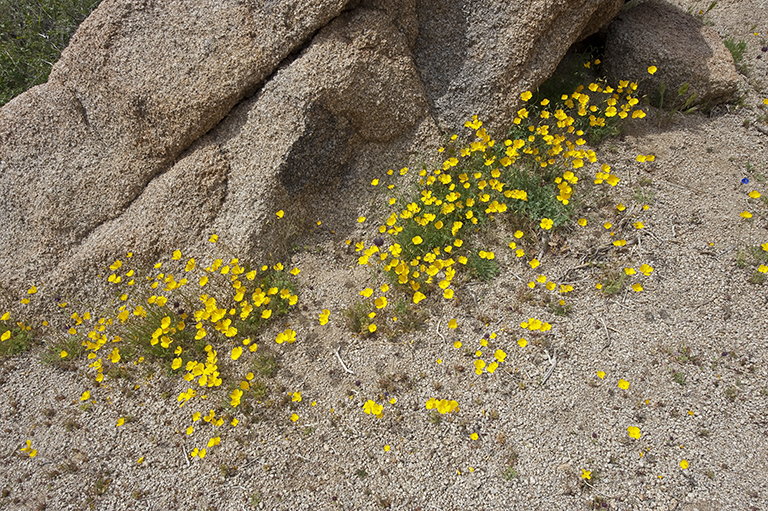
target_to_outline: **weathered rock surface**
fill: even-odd
[[[241,255],[263,256],[288,237],[287,224],[274,221],[276,209],[292,210],[294,225],[326,215],[352,218],[366,197],[361,184],[440,140],[441,132],[457,130],[473,114],[480,114],[492,126],[505,126],[518,106],[519,93],[544,81],[573,42],[599,29],[620,8],[621,0],[586,0],[521,2],[408,0],[350,2],[339,0],[249,2],[105,0],[79,29],[46,84],[33,88],[0,110],[0,188],[5,199],[0,211],[0,284],[20,294],[32,283],[57,291],[88,293],[94,271],[130,250],[149,261],[178,247],[184,252],[200,248],[214,231]]]
[[[731,54],[722,42],[717,32],[692,16],[665,2],[654,1],[641,4],[620,13],[606,28],[606,52],[603,60],[607,77],[611,80],[632,80],[641,84],[641,90],[655,101],[659,101],[659,91],[664,88],[664,108],[678,108],[686,104],[708,107],[731,99],[737,89],[739,80]],[[655,75],[650,75],[647,70],[652,65],[658,67]]]
[[[470,2],[459,0],[422,0],[418,2],[419,20],[419,35],[416,45],[416,59],[434,115],[442,127],[453,129],[474,115],[480,115],[493,126],[510,126],[519,93],[537,86],[551,74],[571,44],[595,32],[618,12],[624,1],[604,1],[578,0],[501,2],[493,0]]]
[[[0,282],[20,288],[32,281],[39,282],[43,275],[67,258],[97,227],[116,218],[145,193],[150,182],[170,168],[184,149],[218,123],[241,99],[256,90],[292,52],[308,42],[313,34],[341,12],[347,0],[317,0],[305,2],[269,2],[260,8],[240,1],[106,1],[83,23],[53,69],[48,82],[14,99],[0,111],[0,189],[4,198],[1,214],[2,232],[0,239]],[[156,208],[151,212],[154,219],[173,213]],[[118,245],[127,234],[116,232],[111,242]],[[191,208],[182,198],[178,207]],[[155,194],[144,200],[159,200]],[[179,237],[192,235],[179,231]]]

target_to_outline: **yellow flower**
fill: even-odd
[[[319,317],[319,321],[321,325],[324,325],[328,323],[330,314],[330,311],[326,309],[323,309],[322,313],[320,313]]]
[[[231,358],[234,362],[235,361],[241,356],[243,350],[241,346],[237,346],[232,349],[231,354]]]
[[[425,299],[427,297],[422,293],[417,291],[414,295],[413,300],[414,303],[417,304],[421,301]]]
[[[654,74],[657,72],[657,67],[655,66],[649,66],[647,70],[649,74],[653,75]]]
[[[752,214],[751,213],[747,211],[744,211],[739,215],[743,218],[747,219],[752,218]]]
[[[366,288],[359,293],[360,295],[366,297],[364,298],[369,298],[373,293],[373,289],[371,288]]]
[[[639,267],[640,272],[647,276],[649,276],[653,272],[653,268],[646,264],[644,264]]]
[[[628,434],[631,438],[638,439],[642,438],[641,437],[641,432],[639,428],[634,426],[631,426],[627,428]]]
[[[458,325],[456,319],[451,319],[448,323],[448,327],[451,329],[456,329]]]
[[[297,422],[299,420],[299,416],[295,413],[293,413],[290,418],[292,422]]]
[[[597,371],[597,375],[600,379],[604,379],[606,375],[607,374],[603,371]]]
[[[688,468],[689,467],[689,463],[687,460],[683,459],[682,459],[679,464],[680,467],[684,470]]]
[[[579,226],[581,226],[583,227],[587,225],[587,219],[585,218],[579,218],[577,222]]]
[[[357,217],[359,218],[357,219],[358,223],[364,223],[366,219],[367,218],[363,216],[359,216],[361,217]]]
[[[529,91],[524,91],[521,95],[521,99],[525,102],[529,101],[532,97],[532,93]]]
[[[540,262],[536,259],[535,258],[528,262],[532,269],[533,269],[537,268],[540,264]]]
[[[373,415],[381,419],[383,410],[383,405],[378,404],[371,400],[367,400],[364,405],[363,409],[366,414]]]
[[[382,296],[373,301],[377,309],[382,309],[386,307],[387,305],[387,301],[386,297]]]
[[[630,386],[629,382],[623,379],[620,379],[618,382],[618,387],[622,389],[623,390],[628,390],[629,386]]]
[[[284,216],[284,211],[282,210],[280,210],[276,212],[276,216],[279,218],[283,218]]]
[[[473,441],[477,441],[479,437],[479,435],[475,432],[473,432],[470,436],[470,437]]]
[[[418,245],[422,243],[423,241],[423,239],[419,236],[418,235],[414,237],[413,236],[412,241],[414,245]]]
[[[553,226],[553,222],[551,219],[547,218],[543,218],[540,223],[540,225],[543,229],[548,230]]]
[[[639,292],[643,291],[643,287],[638,283],[634,283],[631,287],[635,292]]]
[[[591,471],[590,471],[583,469],[582,468],[582,473],[581,475],[582,479],[590,480],[591,478]]]
[[[518,340],[518,345],[522,348],[526,347],[528,342],[526,339],[522,338]]]
[[[86,391],[81,395],[80,400],[81,401],[87,401],[90,397],[90,392],[88,391]]]

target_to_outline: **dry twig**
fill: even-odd
[[[553,348],[553,355],[551,358],[545,349],[545,354],[547,355],[548,359],[551,363],[551,366],[544,378],[540,384],[542,387],[547,381],[551,375],[555,368],[557,363],[556,353],[556,349]]]
[[[335,352],[334,352],[338,360],[346,372],[353,375],[356,374],[348,368],[344,363],[340,356],[339,351],[340,347],[337,347]]]
[[[436,332],[439,337],[444,341],[442,342],[446,342],[446,339],[443,334],[441,334],[439,330],[440,326],[441,320],[438,320],[436,328]]]
[[[601,350],[602,351],[606,349],[611,346],[611,338],[609,333],[608,328],[602,318],[598,318],[601,323],[602,323],[607,339],[607,344],[605,344]]]

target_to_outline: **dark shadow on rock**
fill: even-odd
[[[468,6],[461,0],[418,0],[417,7],[419,31],[415,49],[415,62],[420,74],[431,110],[435,109],[436,100],[447,93],[451,82],[460,72],[467,57],[466,33],[469,22]]]
[[[290,196],[299,195],[307,186],[327,186],[345,174],[348,168],[349,154],[349,140],[352,134],[351,124],[345,119],[334,115],[321,104],[314,103],[307,109],[305,131],[292,146],[284,161],[277,169],[278,180]]]

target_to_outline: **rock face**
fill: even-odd
[[[520,93],[544,81],[573,42],[597,30],[618,11],[622,0],[497,1],[373,0],[323,0],[248,2],[233,0],[105,0],[77,31],[46,83],[27,92],[0,109],[0,186],[4,199],[0,211],[0,285],[18,295],[34,283],[52,293],[90,294],[94,272],[130,250],[149,261],[174,249],[198,250],[213,231],[241,256],[263,256],[306,220],[357,210],[366,198],[359,186],[431,144],[439,144],[441,131],[458,130],[473,113],[481,115],[491,127],[506,125],[517,108]],[[291,209],[293,224],[276,222],[276,209]]]
[[[641,84],[641,90],[651,98],[653,106],[659,106],[660,90],[664,89],[663,102],[664,108],[679,108],[685,105],[709,107],[730,100],[736,92],[739,80],[732,57],[715,30],[702,24],[699,20],[666,3],[653,1],[622,11],[606,28],[606,52],[603,60],[607,77],[611,80],[632,80]],[[657,72],[651,76],[646,69],[652,65],[657,67]]]

